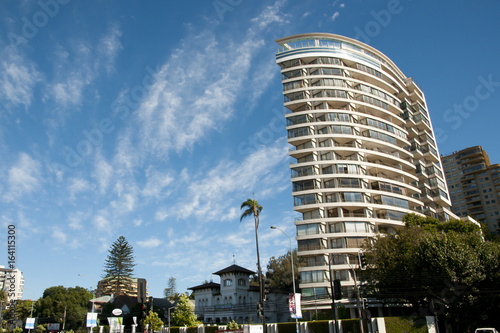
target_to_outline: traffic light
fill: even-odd
[[[144,304],[141,304],[141,318],[144,320],[145,319],[147,315],[146,312],[146,308]]]
[[[257,302],[257,314],[258,318],[262,319],[263,315],[263,307],[261,302]]]
[[[366,258],[364,253],[360,252],[358,253],[359,259],[359,266],[361,270],[365,270],[367,267],[367,263]]]
[[[337,301],[338,300],[342,299],[342,291],[341,284],[340,280],[334,280],[334,297]]]
[[[266,298],[266,297],[270,292],[270,283],[269,279],[265,278],[264,283],[264,298]]]

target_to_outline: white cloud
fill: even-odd
[[[68,237],[67,236],[59,227],[52,227],[52,237],[54,240],[56,244],[60,245],[66,243]]]
[[[155,214],[155,220],[162,221],[163,221],[169,216],[168,211],[164,208],[160,208]]]
[[[128,193],[123,195],[117,200],[115,200],[111,201],[110,205],[114,210],[116,215],[120,215],[126,213],[128,213],[133,212],[136,206],[136,199],[135,194],[131,193]]]
[[[278,12],[283,1],[278,1],[272,6],[265,8],[260,15],[252,20],[252,26],[242,40],[223,40],[212,31],[206,30],[199,34],[186,39],[171,55],[164,65],[158,67],[154,82],[147,94],[138,107],[137,117],[142,129],[136,132],[138,139],[148,152],[163,157],[171,151],[182,152],[190,149],[201,139],[214,130],[222,129],[226,121],[233,116],[238,96],[244,96],[249,101],[259,96],[271,80],[264,80],[262,76],[254,72],[264,72],[268,75],[268,70],[276,65],[268,65],[269,58],[262,60],[266,65],[252,63],[266,46],[261,32],[272,24],[285,22],[285,16]],[[248,84],[248,77],[253,77],[256,84]]]
[[[337,11],[330,17],[332,18],[330,18],[333,23],[340,15],[341,14]]]
[[[265,184],[266,188],[272,188],[276,194],[276,184],[282,180],[271,175],[276,171],[272,169],[279,165],[288,157],[288,145],[282,140],[278,140],[274,145],[267,147],[262,147],[249,155],[239,164],[232,161],[222,161],[213,169],[202,175],[200,180],[195,180],[188,185],[187,194],[174,208],[180,218],[187,218],[193,216],[207,220],[221,219],[221,212],[228,211],[230,216],[234,218],[238,216],[237,211],[231,210],[233,204],[231,195],[235,193],[251,193],[255,186]]]
[[[108,34],[102,37],[98,46],[98,51],[102,54],[102,58],[105,65],[103,65],[108,73],[112,72],[114,69],[114,62],[117,55],[119,51],[123,48],[121,43],[119,39],[123,35],[119,28],[117,24],[112,24],[109,30]]]
[[[0,54],[0,98],[6,100],[8,105],[12,105],[16,106],[24,103],[26,107],[30,106],[33,95],[33,91],[36,83],[41,80],[41,75],[37,70],[33,62],[20,56],[14,47],[7,47]]]
[[[144,241],[139,241],[137,242],[138,246],[142,247],[151,248],[155,248],[161,245],[163,242],[159,239],[155,237],[152,237]]]
[[[93,189],[93,187],[86,179],[80,178],[72,178],[70,179],[69,180],[69,190],[71,198],[74,198],[76,194],[79,194]]]
[[[74,212],[76,213],[71,213],[71,214],[68,218],[68,225],[71,229],[76,230],[82,230],[83,228],[83,220],[86,219],[86,214],[82,212]]]
[[[20,153],[17,163],[9,169],[8,174],[9,191],[4,194],[4,198],[6,201],[10,201],[21,196],[32,192],[39,188],[41,181],[41,167],[39,162],[27,154],[25,153]]]
[[[102,195],[106,192],[110,182],[113,175],[113,168],[104,158],[100,152],[97,152],[95,158],[94,171],[92,177],[96,180],[99,185],[99,191]]]
[[[121,32],[116,24],[112,24],[108,32],[99,39],[95,46],[90,42],[82,40],[70,40],[68,48],[58,43],[55,55],[56,59],[55,64],[56,73],[53,82],[47,85],[46,90],[46,97],[50,97],[60,106],[64,108],[81,105],[84,95],[85,89],[90,86],[99,75],[103,68],[108,74],[114,70],[114,63],[118,53],[122,48],[119,38],[121,37]]]
[[[112,230],[111,231],[112,226],[110,221],[103,216],[102,215],[98,215],[94,217],[93,224],[97,229],[98,231],[102,231],[111,232]]]
[[[280,7],[287,1],[276,1],[273,5],[265,8],[260,14],[260,15],[250,21],[256,24],[258,28],[262,29],[273,23],[289,23],[286,19],[286,15],[280,12]]]
[[[150,167],[146,171],[146,179],[147,179],[145,187],[142,191],[142,195],[147,198],[151,197],[159,199],[165,196],[166,194],[163,190],[174,181],[174,177],[168,173],[163,173],[155,170]]]

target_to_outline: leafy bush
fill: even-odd
[[[227,324],[227,329],[230,330],[235,330],[239,328],[239,325],[233,320]]]
[[[426,333],[427,331],[426,321],[424,319],[416,317],[385,317],[386,331],[388,333],[397,333],[401,332],[414,333]]]
[[[329,333],[329,322],[327,321],[315,321],[313,322],[308,322],[308,329],[310,333]]]
[[[278,323],[277,325],[277,329],[279,333],[296,333],[296,327],[295,323]]]
[[[197,333],[198,328],[194,326],[190,327],[187,328],[187,333]]]
[[[205,326],[205,333],[215,333],[218,329],[218,327],[216,326]],[[172,331],[171,333],[173,333]]]
[[[343,332],[348,333],[361,333],[361,330],[360,323],[359,319],[347,319],[345,320],[341,320],[342,330]],[[364,324],[364,329],[366,333],[368,331],[367,326],[365,321]]]

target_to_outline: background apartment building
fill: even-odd
[[[24,287],[24,279],[22,273],[19,269],[9,269],[4,266],[0,266],[0,288],[7,293],[7,300],[15,299],[18,300],[22,299]],[[10,296],[14,293],[14,297]]]
[[[500,203],[499,199],[500,195],[500,164],[491,164],[488,156],[481,146],[472,147],[457,151],[442,157],[443,167],[449,190],[452,206],[452,211],[459,216],[471,216],[488,227],[489,231],[493,233],[498,234],[500,230]]]
[[[107,277],[100,280],[97,285],[96,293],[96,297],[109,296],[113,295],[116,297],[115,293],[116,285],[116,278],[111,277]],[[137,297],[138,293],[138,278],[131,278],[130,283],[126,283],[123,280],[120,284],[120,294],[121,294],[133,297]],[[147,281],[143,279],[145,284],[145,288],[144,286],[145,292],[145,299],[148,300],[149,294],[147,288]]]
[[[331,280],[340,280],[344,299],[340,302],[354,313],[356,284],[352,269],[358,267],[358,253],[363,244],[379,233],[389,233],[402,226],[402,217],[409,213],[423,214],[445,220],[454,215],[451,211],[448,193],[432,126],[423,93],[412,79],[405,76],[391,60],[379,51],[356,40],[333,34],[313,33],[292,36],[276,40],[280,47],[276,55],[277,62],[281,69],[288,138],[291,148],[289,154],[293,159],[290,166],[295,211],[301,215],[295,222],[297,232],[298,254],[308,265],[300,269],[303,310],[329,309],[331,305]],[[382,309],[376,300],[368,300],[370,307]]]

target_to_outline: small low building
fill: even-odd
[[[261,321],[257,315],[257,304],[260,300],[259,295],[259,286],[250,286],[250,278],[255,272],[234,264],[212,274],[219,275],[221,283],[211,282],[189,288],[195,295],[195,312],[199,320],[207,324],[214,323],[227,323],[234,319],[238,324],[257,323]],[[266,297],[265,308],[266,322],[272,323],[290,321],[290,314],[288,310],[288,293],[276,290],[272,290]]]

